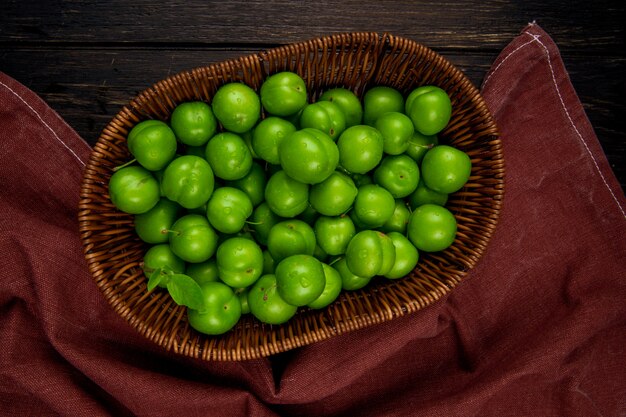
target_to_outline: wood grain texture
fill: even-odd
[[[621,1],[601,1],[591,4],[587,1],[434,1],[315,1],[180,1],[156,2],[148,0],[94,2],[89,0],[40,2],[39,7],[24,7],[21,1],[13,0],[8,2],[0,22],[2,38],[17,41],[80,42],[121,42],[231,44],[287,43],[338,32],[367,31],[391,32],[435,47],[456,48],[500,48],[528,22],[536,19],[564,48],[593,45],[597,49],[608,51],[620,46],[616,32],[624,20],[624,9]]]
[[[156,2],[143,0],[95,2],[85,0],[67,1],[40,1],[26,8],[21,0],[3,1],[3,11],[0,15],[0,69],[38,93],[86,140],[93,145],[106,124],[130,98],[153,83],[174,73],[255,52],[282,44],[340,32],[363,31],[390,32],[425,44],[452,61],[478,86],[498,53],[531,21],[536,20],[558,45],[572,81],[622,187],[626,189],[626,136],[622,121],[626,119],[624,72],[626,68],[623,25],[626,15],[623,1],[463,1],[342,1],[272,1],[180,1]]]

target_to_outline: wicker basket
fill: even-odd
[[[480,94],[462,72],[433,51],[412,41],[387,34],[369,33],[346,33],[283,46],[256,54],[177,74],[159,82],[141,93],[119,112],[105,128],[94,148],[84,173],[79,208],[79,223],[84,252],[93,278],[112,307],[141,334],[161,346],[178,354],[206,360],[244,360],[266,356],[316,342],[357,329],[383,322],[424,308],[452,290],[481,257],[497,223],[503,196],[504,164],[497,128]],[[415,87],[426,84],[438,85],[448,92],[452,100],[453,114],[448,127],[440,135],[440,141],[454,145],[470,155],[473,165],[470,180],[464,188],[450,197],[447,206],[458,220],[458,233],[454,244],[444,252],[430,254],[422,253],[418,267],[406,278],[392,281],[375,278],[365,289],[351,292],[344,292],[335,303],[322,310],[301,310],[286,324],[279,326],[264,325],[249,315],[243,317],[233,330],[219,337],[211,337],[198,333],[188,325],[185,308],[177,306],[166,291],[158,290],[148,293],[140,264],[146,247],[135,234],[132,216],[117,211],[110,201],[107,186],[113,168],[130,159],[126,144],[127,133],[139,121],[150,118],[167,120],[177,103],[193,100],[210,100],[219,86],[229,81],[242,81],[257,90],[267,75],[284,70],[294,71],[304,77],[313,101],[326,89],[337,86],[348,87],[360,96],[372,85],[393,86],[405,94]]]

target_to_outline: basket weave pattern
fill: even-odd
[[[412,41],[387,34],[369,33],[347,33],[288,45],[232,60],[180,73],[159,82],[142,92],[120,111],[104,129],[92,152],[84,173],[79,206],[79,224],[85,256],[92,276],[111,306],[141,334],[166,349],[180,354],[205,360],[243,360],[267,356],[385,321],[422,309],[452,290],[481,257],[496,226],[502,202],[504,181],[504,163],[497,128],[479,92],[465,76],[449,62],[431,50]],[[469,154],[473,165],[470,180],[462,190],[450,196],[447,206],[458,220],[458,233],[454,244],[444,252],[431,254],[421,253],[418,267],[406,278],[392,281],[375,278],[365,289],[342,293],[335,303],[319,311],[302,309],[286,324],[279,326],[264,325],[247,314],[232,331],[218,337],[202,335],[188,325],[185,308],[177,306],[166,291],[157,289],[148,294],[147,283],[140,266],[146,247],[135,234],[132,216],[116,210],[108,197],[108,181],[115,167],[129,160],[126,137],[131,128],[140,121],[151,118],[167,121],[174,108],[182,102],[194,100],[210,101],[219,86],[232,81],[241,81],[258,90],[268,74],[286,70],[296,72],[306,81],[311,101],[331,87],[348,87],[361,97],[368,88],[377,85],[391,86],[406,94],[419,85],[433,84],[445,89],[451,97],[453,112],[449,125],[439,136],[440,141],[457,147]]]

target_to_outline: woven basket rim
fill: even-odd
[[[429,48],[414,41],[387,33],[367,32],[352,32],[325,36],[277,47],[229,60],[180,72],[155,83],[132,98],[103,129],[92,151],[84,171],[78,217],[81,240],[90,273],[110,305],[138,332],[167,350],[186,356],[209,360],[247,360],[271,355],[393,319],[420,310],[446,295],[462,280],[483,254],[497,224],[504,194],[504,163],[498,129],[482,96],[465,75],[450,62]],[[377,282],[363,290],[343,294],[333,307],[320,312],[302,312],[283,326],[266,326],[251,319],[237,326],[228,337],[212,337],[199,334],[189,329],[183,309],[176,306],[166,294],[140,293],[145,284],[137,259],[142,250],[128,241],[128,216],[113,210],[103,211],[102,195],[109,195],[104,180],[111,167],[102,165],[125,151],[125,137],[130,127],[147,117],[146,108],[154,114],[166,115],[170,109],[184,98],[208,99],[211,82],[227,82],[235,75],[239,80],[255,87],[268,75],[290,65],[313,64],[297,54],[307,52],[317,58],[325,50],[329,54],[319,60],[342,62],[343,76],[354,84],[353,89],[363,92],[370,86],[379,84],[376,78],[390,67],[402,69],[389,84],[407,82],[407,78],[415,76],[410,55],[397,57],[393,53],[406,49],[425,56],[423,71],[443,70],[447,76],[442,83],[453,83],[461,104],[466,105],[477,115],[481,137],[487,144],[489,160],[471,174],[476,177],[492,175],[477,186],[458,193],[454,200],[459,207],[460,241],[471,234],[481,241],[474,246],[455,246],[450,249],[451,257],[458,257],[458,265],[448,265],[441,254],[427,254],[425,263],[418,265],[420,274],[426,274],[430,278],[423,281],[415,270],[409,279],[391,282]],[[465,124],[462,113],[444,132],[448,132],[463,145],[472,146],[473,134]],[[366,51],[365,58],[372,67],[363,69],[364,79],[357,79],[349,70],[360,71],[362,62],[348,62],[355,55],[350,48]],[[307,84],[315,84],[317,75],[312,67],[305,66]],[[482,162],[482,148],[470,151],[473,161]],[[482,214],[480,225],[474,225],[474,215],[479,209]],[[114,255],[101,248],[113,244],[118,251]],[[130,258],[135,259],[114,270],[117,263]],[[475,232],[466,224],[482,228]],[[314,98],[319,87],[311,92]]]

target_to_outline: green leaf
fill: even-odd
[[[174,301],[179,305],[183,305],[195,310],[201,311],[205,309],[203,293],[201,288],[197,282],[187,275],[181,274],[172,274],[167,284],[167,288]]]
[[[148,291],[152,291],[155,287],[159,285],[163,279],[164,275],[162,273],[162,269],[160,268],[155,269],[157,270],[152,271],[149,277],[148,283],[147,286]]]

